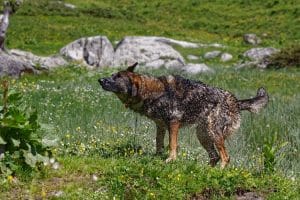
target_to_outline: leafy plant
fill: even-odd
[[[265,139],[262,150],[263,161],[264,171],[267,172],[274,172],[276,163],[277,163],[280,158],[280,152],[284,146],[285,147],[288,143],[289,142],[284,142],[280,143],[276,142],[278,141],[277,133],[275,133],[269,140]]]
[[[8,81],[3,81],[2,86],[3,90],[1,96],[2,101],[0,101],[0,162],[0,174],[4,174],[9,175],[22,170],[30,171],[36,168],[41,162],[48,162],[50,153],[49,147],[41,142],[43,141],[37,131],[40,126],[37,120],[37,112],[29,109],[25,109],[21,103],[22,95],[14,90],[9,90]]]

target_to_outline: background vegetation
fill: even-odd
[[[39,123],[43,129],[37,132],[47,140],[57,140],[57,145],[51,152],[59,164],[54,171],[52,165],[44,166],[42,171],[36,172],[35,177],[28,180],[14,174],[10,176],[1,176],[0,199],[33,198],[90,199],[112,199],[113,197],[123,199],[182,199],[194,196],[219,199],[231,199],[237,194],[247,191],[255,191],[261,196],[272,199],[297,199],[299,193],[300,145],[299,129],[300,75],[299,68],[260,71],[256,69],[236,70],[232,67],[215,62],[208,62],[216,70],[215,74],[193,76],[185,75],[186,77],[203,81],[209,84],[232,91],[240,99],[254,96],[258,87],[265,86],[270,94],[270,104],[261,114],[256,115],[245,112],[242,117],[243,121],[240,130],[230,138],[227,144],[231,157],[230,167],[223,171],[218,168],[212,169],[207,166],[207,156],[196,140],[193,128],[185,128],[180,133],[179,161],[166,165],[163,161],[167,153],[162,158],[154,156],[155,128],[152,122],[124,108],[114,95],[103,91],[96,82],[98,78],[108,76],[118,69],[104,69],[97,71],[88,71],[74,65],[38,76],[27,75],[18,80],[10,80],[10,87],[23,95],[22,101],[25,105],[36,108]],[[243,33],[253,32],[264,38],[262,46],[283,47],[299,43],[300,5],[295,1],[200,1],[173,1],[93,0],[82,1],[72,0],[66,1],[77,6],[75,10],[66,8],[56,1],[32,0],[25,2],[11,19],[7,43],[7,47],[29,50],[37,54],[47,55],[55,53],[67,43],[84,36],[107,35],[112,41],[116,41],[127,35],[154,35],[170,37],[176,39],[205,43],[218,42],[227,46],[226,50],[235,55],[234,62],[238,59],[238,55],[251,47],[242,42]],[[185,55],[192,53],[199,56],[212,49],[188,50],[177,48]],[[170,74],[164,70],[146,72],[140,69],[142,73],[147,73],[155,75]]]

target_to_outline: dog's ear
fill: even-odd
[[[138,64],[138,62],[135,63],[131,66],[128,67],[126,71],[133,72],[135,68]]]

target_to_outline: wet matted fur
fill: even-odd
[[[215,166],[220,159],[222,168],[228,164],[230,159],[225,147],[225,139],[240,127],[240,110],[246,110],[257,113],[268,103],[268,96],[265,88],[259,88],[255,97],[243,100],[239,100],[231,93],[222,89],[209,86],[199,81],[195,81],[172,75],[156,77],[135,73],[134,69],[138,63],[136,63],[125,70],[114,74],[110,77],[99,79],[99,82],[104,90],[115,93],[118,97],[126,106],[134,111],[146,116],[154,121],[157,127],[156,140],[156,150],[158,154],[162,153],[164,146],[164,137],[167,129],[169,132],[169,156],[165,162],[168,162],[176,159],[176,154],[178,134],[179,128],[186,125],[193,124],[197,124],[197,137],[202,146],[206,149],[210,158],[210,165]]]

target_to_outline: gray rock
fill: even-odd
[[[190,74],[207,73],[213,73],[214,71],[214,70],[210,68],[205,64],[204,63],[200,64],[194,64],[190,63],[186,65],[181,69],[185,72]]]
[[[259,196],[257,193],[253,192],[247,192],[242,195],[236,196],[236,200],[264,200],[264,198]]]
[[[190,42],[183,41],[177,40],[172,39],[163,37],[152,37],[154,40],[160,42],[171,45],[176,45],[180,46],[184,48],[199,48],[200,46],[199,44]]]
[[[227,47],[223,45],[218,43],[213,43],[211,44],[199,44],[198,43],[199,47],[207,48],[208,47],[220,48],[224,48]]]
[[[64,60],[61,56],[57,55],[52,56],[48,57],[43,57],[37,56],[33,54],[30,52],[23,51],[15,49],[11,49],[13,50],[10,50],[10,54],[16,58],[25,62],[26,62],[30,63],[32,67],[38,67],[44,69],[49,69],[60,66],[64,66],[68,64],[68,62]]]
[[[160,68],[164,66],[165,62],[164,60],[159,59],[154,61],[153,61],[145,64],[145,67],[148,67],[156,69]]]
[[[49,193],[49,196],[52,197],[62,197],[64,194],[64,192],[60,190],[58,191],[53,191]]]
[[[232,60],[233,56],[231,54],[227,53],[222,53],[221,56],[221,58],[220,58],[222,62],[227,62],[231,60]]]
[[[261,43],[261,39],[255,34],[245,34],[243,37],[245,43],[253,45],[257,45]]]
[[[279,51],[280,50],[270,47],[266,48],[253,48],[247,51],[242,55],[247,58],[248,58],[253,61],[261,60]]]
[[[8,54],[4,52],[0,51],[0,77],[6,76],[19,77],[20,77],[22,73],[26,72],[31,73],[36,73],[38,72],[31,63],[25,60],[22,60],[14,56]]]
[[[68,3],[64,3],[64,6],[67,8],[71,9],[75,9],[77,7],[75,5]]]
[[[94,67],[103,67],[112,66],[114,54],[114,50],[112,45],[106,36],[96,36],[94,37],[81,38],[67,45],[60,50],[60,54],[64,56],[72,61],[81,62],[84,64]]]
[[[198,56],[192,55],[188,55],[187,58],[189,60],[198,60],[200,58]]]
[[[210,51],[212,52],[208,52],[204,54],[204,58],[207,59],[212,59],[217,57],[221,55],[221,51]]]
[[[183,66],[185,62],[184,59],[179,52],[176,51],[173,47],[166,43],[158,37],[152,37],[132,36],[128,36],[119,42],[115,50],[113,66],[128,66],[129,63],[139,62],[142,65],[146,66],[158,60],[160,60],[159,62],[160,66],[166,66],[168,68]],[[163,65],[161,61],[165,61]]]
[[[250,68],[259,68],[263,69],[268,68],[266,67],[270,64],[269,63],[268,61],[263,59],[264,60],[250,61],[246,62],[237,64],[236,67],[238,69],[247,67]]]
[[[64,66],[68,64],[61,56],[57,55],[47,57],[43,57],[35,55],[30,52],[23,51],[15,49],[13,49],[8,52],[6,52],[0,51],[0,77],[6,75],[15,77],[19,77],[22,73],[27,72],[36,74],[40,72],[40,70],[48,70],[52,68],[60,66]]]
[[[244,57],[250,60],[250,61],[243,62],[238,64],[237,67],[238,68],[251,67],[263,68],[261,69],[267,68],[267,67],[269,64],[268,57],[275,53],[279,51],[280,50],[270,47],[268,48],[253,48],[247,51],[243,54]]]
[[[164,66],[165,66],[166,69],[180,69],[185,65],[184,62],[180,61],[182,60],[176,59],[178,60],[170,60],[166,62]]]

